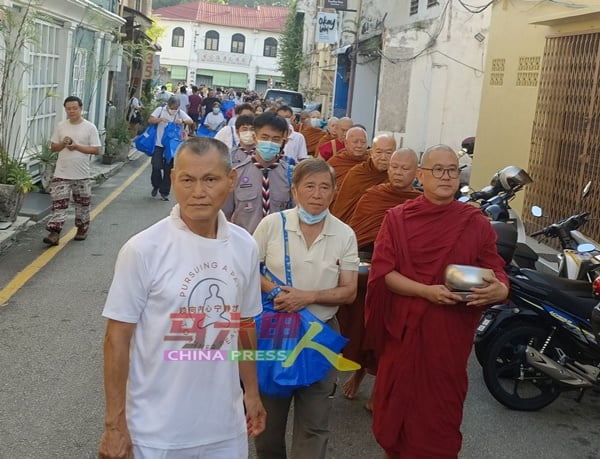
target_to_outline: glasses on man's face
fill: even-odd
[[[457,179],[460,174],[460,168],[453,166],[454,167],[445,168],[441,166],[435,166],[431,168],[420,167],[420,169],[430,171],[433,177],[439,179],[443,177],[446,172],[450,179]]]

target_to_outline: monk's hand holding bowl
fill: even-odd
[[[468,296],[467,306],[482,306],[494,303],[501,302],[507,298],[509,292],[507,286],[501,282],[495,277],[483,277],[483,280],[487,282],[487,286],[478,288],[474,287],[470,289],[473,293]]]
[[[444,285],[430,285],[426,288],[424,297],[430,302],[435,304],[448,305],[453,305],[463,300],[460,296],[452,292]]]
[[[310,304],[314,303],[314,292],[302,290],[287,286],[281,286],[282,292],[275,297],[274,304],[276,310],[282,312],[297,312]]]

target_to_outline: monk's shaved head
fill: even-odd
[[[456,164],[458,164],[458,157],[455,151],[450,147],[444,144],[439,144],[433,146],[426,149],[421,158],[421,166],[425,166],[430,167],[430,158],[433,152],[445,152],[453,154],[456,160]]]
[[[347,131],[352,128],[353,124],[353,122],[350,118],[346,117],[344,117],[339,119],[336,129],[336,133],[338,140],[344,142],[346,138]]]
[[[418,163],[418,157],[415,151],[409,148],[403,148],[393,153],[388,167],[388,179],[393,188],[399,191],[408,191],[412,190],[417,171]]]
[[[374,138],[370,156],[373,164],[376,169],[381,172],[386,171],[389,165],[390,159],[396,148],[396,141],[391,135],[383,134]]]

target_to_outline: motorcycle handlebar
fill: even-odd
[[[554,223],[540,230],[530,234],[531,238],[532,237],[543,235],[550,237],[563,237],[562,231],[568,231],[575,230],[587,222],[587,218],[591,213],[587,211],[580,214],[576,214],[569,217],[556,223]]]

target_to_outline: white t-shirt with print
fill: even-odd
[[[184,121],[191,121],[191,118],[187,114],[187,113],[180,109],[176,110],[169,110],[167,106],[158,107],[152,112],[151,116],[157,118],[163,118],[171,120],[169,121],[174,121],[177,119]],[[159,122],[157,126],[157,135],[155,145],[156,146],[162,147],[162,139],[164,132],[164,130],[168,123],[166,122]]]
[[[226,352],[237,350],[238,318],[254,317],[262,311],[257,247],[252,237],[243,229],[226,221],[224,214],[219,212],[217,239],[207,239],[192,233],[181,219],[178,204],[168,217],[133,237],[122,247],[117,260],[113,279],[102,316],[118,321],[137,324],[131,345],[126,414],[133,443],[151,448],[178,449],[214,443],[234,438],[246,431],[246,427],[237,361],[168,361],[211,348]]]
[[[77,150],[70,150],[65,147],[59,153],[54,174],[54,177],[58,178],[75,180],[90,179],[90,164],[92,155],[83,153]],[[54,143],[62,143],[64,137],[71,137],[75,144],[87,146],[101,146],[99,135],[96,126],[87,120],[82,119],[81,123],[73,124],[67,119],[58,123],[52,135],[51,140]]]

